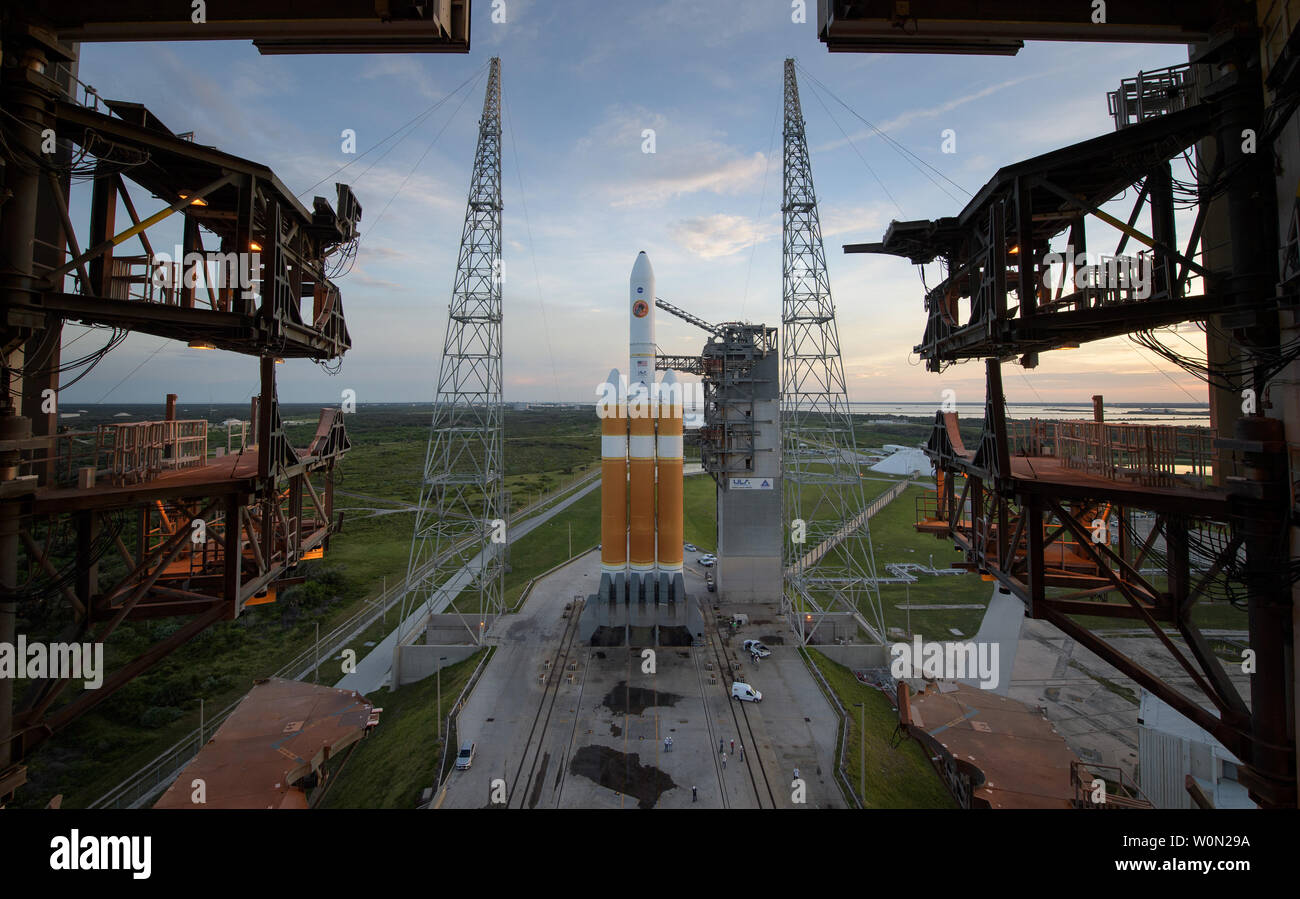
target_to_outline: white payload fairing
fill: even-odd
[[[631,274],[629,285],[630,318],[628,392],[630,397],[636,393],[639,385],[644,385],[647,395],[654,379],[656,347],[655,336],[655,278],[653,269],[645,252],[641,251],[635,261]]]
[[[655,277],[648,258],[643,250],[634,263],[629,284],[629,372],[626,393],[620,389],[618,371],[611,371],[599,409],[602,420],[602,572],[600,594],[604,599],[674,601],[685,598],[682,565],[683,510],[682,497],[682,438],[683,406],[676,378],[669,372],[659,386],[655,384]]]

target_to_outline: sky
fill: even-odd
[[[501,57],[503,97],[504,389],[506,401],[590,401],[611,367],[627,367],[627,283],[633,260],[644,249],[655,267],[658,295],[706,320],[779,323],[781,313],[782,61],[792,55],[835,96],[801,77],[800,89],[850,400],[937,402],[947,388],[963,403],[983,401],[983,365],[972,361],[935,376],[911,352],[924,328],[923,288],[917,270],[904,258],[842,254],[841,244],[880,240],[890,221],[952,216],[1003,165],[1113,130],[1105,97],[1125,76],[1186,61],[1185,47],[1030,42],[1016,57],[830,54],[817,39],[814,2],[807,23],[792,22],[790,0],[657,0],[617,5],[595,0],[504,0],[506,22],[492,22],[493,4],[475,0],[470,54],[261,56],[249,41],[83,44],[79,77],[104,97],[142,102],[174,132],[195,131],[195,140],[267,165],[309,206],[313,194],[334,200],[333,181],[349,182],[363,206],[359,252],[353,269],[339,280],[353,346],[333,376],[305,359],[278,367],[280,401],[336,403],[346,389],[360,402],[428,402],[434,395],[489,58]],[[149,335],[134,335],[64,396],[64,404],[159,402],[170,391],[193,403],[245,401],[257,388],[257,362],[239,354],[196,350]],[[1097,392],[1116,402],[1204,402],[1204,385],[1123,338],[1045,354],[1037,369],[1003,368],[1009,402],[1086,401]],[[663,354],[698,353],[706,334],[660,311],[656,338]],[[881,140],[863,120],[871,122],[954,183],[935,177]],[[89,188],[81,185],[72,196],[73,221],[88,222]],[[154,248],[179,243],[179,231],[158,228]],[[164,205],[134,189],[142,216]],[[356,153],[343,153],[343,130],[356,132]],[[654,130],[654,153],[643,152],[645,128]],[[91,333],[73,351],[103,340]],[[69,325],[65,344],[85,330]],[[1195,330],[1179,336],[1204,346]]]

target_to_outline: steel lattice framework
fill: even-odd
[[[881,642],[885,637],[862,483],[858,471],[859,457],[848,401],[838,335],[793,59],[786,59],[784,73],[784,122],[782,412],[781,416],[784,505],[791,538],[783,541],[783,610],[806,643],[827,611],[856,613],[859,625]],[[802,529],[805,542],[793,542]]]
[[[433,614],[451,607],[478,642],[482,641],[490,616],[501,613],[505,562],[504,438],[502,392],[502,243],[500,65],[498,57],[491,60],[438,381],[438,386],[407,573],[404,611],[424,606]]]

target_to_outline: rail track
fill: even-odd
[[[731,700],[728,682],[735,668],[723,642],[716,616],[710,608],[702,607],[709,635],[709,645],[718,667],[718,675],[728,694],[728,705],[738,736],[747,741],[741,745],[747,746],[744,763],[759,807],[777,808],[775,797],[767,772],[759,757],[759,744],[750,719],[748,703]],[[766,794],[766,806],[763,802]]]
[[[529,799],[535,778],[545,777],[545,771],[537,770],[549,724],[574,645],[579,627],[582,605],[581,601],[574,601],[555,661],[547,673],[542,695],[538,704],[525,746],[507,795],[507,807],[522,808],[533,806]],[[524,778],[523,789],[519,790],[521,778]],[[565,760],[561,759],[559,763],[562,767]]]

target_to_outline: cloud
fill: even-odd
[[[719,194],[735,195],[750,189],[761,178],[767,167],[767,158],[761,151],[747,157],[736,157],[731,149],[711,144],[694,147],[692,152],[677,154],[670,157],[663,174],[651,176],[638,183],[611,204],[617,207],[650,205],[657,206],[682,196],[704,191]]]
[[[937,117],[967,104],[1027,81],[1045,77],[1044,73],[1036,72],[1029,75],[1003,81],[929,107],[911,109],[875,126],[878,130],[887,134],[904,128],[917,120]],[[842,147],[852,142],[857,143],[876,136],[877,131],[868,127],[820,146],[813,150],[814,154],[826,152]],[[845,108],[832,100],[826,104],[838,115],[848,113]]]
[[[363,243],[358,246],[358,263],[373,261],[381,262],[415,258],[411,254],[391,247]]]
[[[734,195],[753,189],[761,183],[771,161],[763,151],[750,154],[719,139],[723,137],[710,126],[702,126],[677,113],[654,112],[641,106],[609,108],[603,121],[574,143],[575,154],[580,158],[589,184],[595,175],[595,191],[613,208],[656,206],[697,193]],[[648,129],[654,132],[654,153],[643,152]]]
[[[672,237],[682,247],[694,255],[704,259],[710,259],[728,256],[751,247],[756,240],[761,241],[772,239],[780,234],[780,228],[758,222],[743,216],[719,214],[679,221],[672,229]]]
[[[385,55],[368,62],[360,74],[361,78],[369,80],[380,79],[391,82],[395,81],[408,88],[413,88],[421,96],[431,101],[441,100],[447,93],[438,87],[435,79],[418,58],[408,55]]]
[[[354,270],[347,277],[347,285],[359,285],[396,291],[407,290],[411,286],[386,279],[376,278]]]
[[[890,213],[892,209],[883,203],[878,203],[865,206],[857,206],[850,208],[821,205],[820,216],[823,238],[844,234],[863,235],[883,234],[892,217]]]

